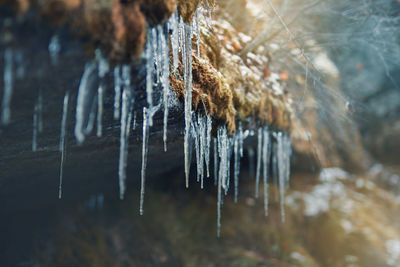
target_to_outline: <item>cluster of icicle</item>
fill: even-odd
[[[186,24],[177,13],[173,14],[165,25],[148,28],[146,49],[143,56],[146,60],[146,81],[147,107],[143,108],[142,166],[141,171],[140,214],[143,214],[149,131],[153,123],[153,115],[163,107],[164,116],[163,139],[165,152],[167,148],[168,99],[173,97],[170,86],[170,67],[173,74],[177,71],[180,53],[182,57],[185,93],[184,106],[185,119],[184,142],[184,163],[186,188],[189,186],[189,175],[194,145],[196,160],[197,179],[203,189],[205,177],[210,177],[212,142],[213,144],[214,171],[213,175],[218,194],[217,208],[217,234],[220,235],[221,217],[221,207],[223,203],[223,196],[227,194],[231,181],[231,157],[233,153],[233,171],[234,199],[237,203],[240,165],[240,159],[243,155],[243,142],[248,135],[255,135],[253,131],[244,131],[240,122],[237,130],[232,136],[228,135],[227,126],[218,126],[216,137],[212,137],[212,117],[207,113],[201,114],[192,110],[192,39],[194,30],[197,41],[197,56],[200,57],[200,42],[199,11],[197,11],[192,25]],[[110,70],[107,60],[103,57],[100,50],[95,50],[95,59],[86,64],[79,86],[76,109],[75,136],[78,143],[82,143],[97,124],[96,135],[102,137],[103,102],[106,89],[104,80],[106,75]],[[255,197],[258,197],[261,172],[263,177],[264,191],[265,214],[268,215],[268,177],[274,177],[274,182],[279,185],[280,191],[282,220],[284,220],[284,194],[289,182],[291,144],[287,133],[270,131],[268,127],[258,128],[258,144],[257,148]],[[120,121],[120,149],[118,171],[120,194],[122,200],[126,190],[126,171],[128,159],[128,142],[131,129],[136,128],[136,113],[132,112],[135,104],[135,84],[131,82],[131,66],[118,64],[113,70],[114,80],[114,119]],[[7,124],[10,119],[10,102],[13,85],[13,50],[7,49],[4,55],[5,68],[4,73],[4,90],[1,119],[2,124]],[[63,103],[59,149],[61,154],[59,182],[59,199],[62,195],[63,168],[66,152],[67,117],[68,113],[69,92],[66,92]],[[42,131],[42,95],[39,89],[38,99],[35,103],[33,119],[33,133],[32,150],[36,152],[37,146],[36,141],[37,133]],[[49,45],[51,64],[57,64],[60,45],[58,38],[54,35]],[[153,94],[153,87],[162,88],[161,98],[155,101]],[[251,147],[248,152],[251,167],[253,165],[254,151]],[[169,62],[169,36],[171,41],[173,63]]]

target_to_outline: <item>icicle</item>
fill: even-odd
[[[217,193],[217,237],[220,237],[221,225],[221,208],[223,195],[222,194],[222,178],[221,171],[220,169],[220,174],[218,178]]]
[[[285,184],[287,172],[286,170],[287,166],[287,162],[284,144],[284,139],[283,135],[280,131],[277,135],[277,155],[279,178],[280,197],[281,215],[283,223],[285,220],[285,212],[284,208],[285,198],[285,189],[286,185]]]
[[[227,165],[226,162],[227,158],[226,155],[227,151],[226,142],[227,137],[226,132],[226,128],[224,127],[219,127],[218,130],[218,149],[220,161],[220,163],[218,181],[218,188],[217,192],[218,196],[217,207],[217,234],[218,238],[220,236],[221,220],[221,207],[223,199],[222,189],[224,186],[227,173],[226,169]]]
[[[94,80],[94,72],[96,68],[96,64],[93,62],[91,62],[87,64],[86,63],[84,72],[80,82],[77,102],[76,113],[75,135],[78,143],[82,143],[84,140],[86,135],[90,133],[93,127],[95,116],[95,95],[94,91],[95,87]]]
[[[225,195],[226,194],[229,186],[229,168],[230,164],[229,161],[230,157],[229,148],[229,141],[227,133],[226,127],[220,127],[218,130],[218,149],[220,161],[219,174],[222,178],[221,179],[222,183],[222,187],[225,191]]]
[[[234,138],[234,202],[237,203],[238,197],[238,189],[239,181],[240,163],[240,153],[239,149],[240,135],[235,135]]]
[[[55,66],[58,62],[59,52],[61,51],[61,47],[59,39],[57,35],[53,35],[49,43],[48,48],[50,56],[51,63]]]
[[[120,111],[121,93],[121,84],[120,71],[120,67],[118,64],[114,69],[114,89],[115,93],[114,100],[114,119],[119,119],[120,115]]]
[[[162,74],[163,96],[164,115],[163,122],[163,133],[164,151],[167,151],[167,135],[168,113],[168,106],[169,84],[170,86],[169,77],[169,46],[165,37],[163,30],[161,26],[158,27],[160,27],[159,31],[161,31],[159,35],[161,40],[162,56],[162,67],[163,65]]]
[[[258,198],[259,192],[259,184],[261,168],[262,150],[262,141],[263,137],[262,128],[259,128],[258,130],[258,134],[257,155],[257,159],[256,176],[255,195],[256,198]]]
[[[192,56],[191,36],[192,38],[191,26],[184,24],[184,27],[182,27],[182,39],[183,40],[182,56],[184,64],[184,69],[185,91],[185,99],[184,103],[185,109],[185,126],[184,145],[185,163],[186,187],[190,186],[189,185],[189,173],[190,169],[189,154],[189,144],[190,132],[192,104]],[[181,25],[183,25],[183,21],[181,17]]]
[[[36,102],[34,106],[33,123],[33,127],[32,144],[32,151],[35,152],[37,151],[37,141],[38,123],[38,105]]]
[[[65,140],[67,131],[66,127],[68,110],[69,96],[69,92],[66,92],[63,103],[63,109],[61,125],[60,137],[59,150],[61,153],[60,169],[59,176],[59,189],[58,196],[60,200],[62,196],[62,190],[63,172],[63,168],[65,159],[66,147],[66,142]]]
[[[201,167],[200,154],[200,149],[199,130],[199,126],[197,123],[196,116],[195,114],[191,124],[191,136],[195,143],[196,164],[197,178],[197,182],[200,182],[201,172],[200,165]]]
[[[130,120],[131,116],[129,114],[131,113],[132,103],[131,104],[132,98],[130,84],[130,66],[123,66],[122,79],[124,84],[123,89],[122,101],[121,118],[120,146],[119,165],[119,178],[120,198],[123,199],[126,188],[125,189],[126,171],[128,151],[128,142],[130,127]]]
[[[100,137],[102,136],[102,123],[103,105],[103,92],[104,90],[102,84],[100,84],[98,88],[98,103],[97,120],[97,136]]]
[[[200,164],[199,169],[200,167],[201,183],[201,187],[203,190],[204,178],[204,168],[205,156],[207,133],[207,125],[206,118],[199,115],[198,118],[198,123],[199,127],[198,134],[199,132],[200,150]]]
[[[7,48],[4,53],[4,72],[3,76],[4,82],[4,87],[2,103],[2,107],[1,122],[3,125],[7,125],[9,123],[11,114],[10,107],[13,89],[13,52],[11,48]]]
[[[137,126],[137,122],[136,117],[137,119],[137,114],[135,110],[133,120],[132,130],[135,130]]]
[[[206,171],[207,177],[210,177],[210,173],[209,169],[210,163],[210,152],[211,140],[212,122],[211,116],[207,114],[206,119],[206,138],[205,142],[204,151],[206,167]]]
[[[98,99],[97,120],[97,136],[100,137],[102,136],[102,124],[103,108],[104,88],[103,80],[106,74],[109,70],[109,66],[107,61],[102,55],[100,50],[96,49],[95,51],[96,59],[98,62],[98,75],[100,79],[100,83],[98,89]]]
[[[240,157],[243,157],[243,148],[244,136],[242,122],[239,122],[239,130],[238,128],[239,133],[238,138],[239,136],[239,145]]]
[[[159,83],[160,79],[160,67],[161,61],[160,63],[161,55],[158,54],[158,42],[157,38],[158,36],[158,32],[156,28],[152,28],[151,31],[152,36],[150,37],[152,47],[153,57],[153,61],[155,66],[156,74],[156,83]],[[148,99],[149,101],[149,97],[148,95]],[[151,107],[150,103],[149,106],[150,107]],[[154,66],[153,67],[154,69]]]
[[[153,105],[152,99],[153,81],[153,73],[156,56],[157,55],[152,52],[157,53],[157,40],[156,36],[154,36],[153,32],[156,29],[152,29],[148,34],[147,48],[146,53],[146,92],[147,98],[148,108],[151,109]]]
[[[263,162],[263,173],[264,193],[264,206],[265,214],[267,217],[268,213],[268,180],[269,160],[270,155],[269,152],[269,132],[267,127],[266,126],[263,130],[263,156],[262,154]]]
[[[39,89],[38,104],[38,132],[41,133],[43,132],[43,102],[42,89]]]
[[[147,162],[148,146],[148,142],[149,126],[148,119],[149,115],[145,106],[143,109],[143,135],[142,140],[142,161],[141,176],[141,180],[140,201],[140,207],[139,209],[140,215],[143,215],[143,208],[145,189],[146,169]]]
[[[178,69],[179,57],[178,53],[179,47],[179,40],[178,21],[178,16],[177,11],[170,17],[169,22],[170,29],[172,29],[171,42],[172,51],[173,59],[173,70],[177,70]]]
[[[197,53],[197,57],[200,58],[200,33],[199,16],[199,9],[197,9],[195,13],[194,22],[193,22],[196,34],[197,39],[196,37]]]
[[[218,181],[218,147],[217,149],[218,143],[217,138],[213,138],[214,140],[214,184],[217,185]]]

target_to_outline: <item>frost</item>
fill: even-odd
[[[4,88],[3,95],[1,111],[2,109],[1,119],[1,123],[6,126],[9,122],[11,113],[10,108],[11,99],[13,91],[13,52],[11,48],[7,48],[4,53],[4,71],[3,75],[4,83]]]
[[[67,122],[68,109],[69,97],[69,92],[66,92],[63,102],[63,109],[61,125],[60,137],[59,150],[61,153],[60,167],[59,178],[59,189],[58,196],[60,200],[62,196],[62,190],[63,172],[66,150],[66,141],[65,141],[67,130],[66,132]]]

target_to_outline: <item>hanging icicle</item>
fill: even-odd
[[[61,50],[61,45],[59,39],[60,38],[56,35],[53,35],[49,43],[48,48],[50,56],[51,63],[54,65],[57,65],[58,63],[59,54]]]
[[[206,134],[204,151],[206,167],[206,173],[207,177],[210,177],[210,170],[209,172],[210,164],[210,152],[211,140],[212,122],[211,116],[207,114],[206,119]]]
[[[147,163],[148,145],[149,125],[149,115],[146,107],[144,107],[143,110],[143,126],[142,147],[142,157],[141,176],[141,180],[140,201],[140,206],[139,211],[140,215],[143,215],[143,209],[144,199],[145,189],[146,171]]]
[[[256,175],[255,194],[255,198],[258,198],[259,192],[259,184],[261,168],[262,152],[262,143],[263,135],[262,128],[259,128],[258,131],[257,137],[258,141],[257,148],[257,160],[256,171]]]
[[[120,69],[120,65],[117,65],[114,69],[114,89],[115,93],[114,98],[114,111],[113,116],[115,120],[119,119],[120,115],[120,111],[121,93],[121,86]]]
[[[200,58],[200,37],[201,39],[200,33],[199,16],[199,9],[196,9],[195,15],[194,16],[193,25],[196,35],[196,39],[197,53],[197,57]]]
[[[96,59],[98,62],[98,76],[100,80],[99,86],[98,89],[98,93],[97,100],[98,98],[97,119],[97,136],[100,137],[102,136],[102,126],[103,106],[104,90],[105,88],[103,79],[109,70],[109,65],[107,61],[102,55],[101,51],[98,49],[95,50]]]
[[[182,48],[182,57],[184,65],[185,94],[184,109],[185,107],[185,124],[184,147],[185,165],[186,185],[187,189],[189,186],[189,173],[190,169],[189,154],[189,144],[190,132],[192,113],[192,42],[191,44],[192,35],[191,26],[183,23],[183,19],[181,17],[181,25],[183,45]]]
[[[179,39],[178,20],[178,15],[177,10],[170,18],[168,22],[169,26],[169,27],[172,31],[171,39],[171,43],[173,59],[173,71],[177,70],[178,69],[179,59]]]
[[[240,164],[240,153],[239,149],[240,136],[239,134],[235,134],[234,139],[234,183],[234,202],[237,203],[238,197],[239,180]]]
[[[42,90],[40,87],[39,91],[38,100],[38,133],[42,133],[43,131],[43,101]]]
[[[34,105],[33,122],[32,129],[33,127],[32,133],[33,131],[32,138],[32,151],[35,152],[37,151],[37,141],[38,123],[38,105],[37,101]]]
[[[130,85],[130,67],[126,65],[122,69],[122,81],[123,87],[122,100],[121,119],[120,128],[121,126],[120,139],[120,144],[119,167],[119,178],[120,198],[123,199],[126,188],[126,171],[128,151],[128,143],[130,127],[130,122],[132,106],[132,95]]]
[[[290,143],[290,139],[286,135],[281,132],[275,134],[277,141],[277,154],[276,154],[278,166],[278,174],[280,193],[281,215],[283,223],[285,220],[285,212],[284,208],[285,202],[285,189],[287,185],[289,179],[290,171],[290,150],[291,152]]]
[[[269,167],[270,147],[269,149],[270,143],[269,132],[267,127],[264,127],[263,132],[263,151],[262,155],[263,161],[263,174],[264,194],[264,206],[265,214],[267,217],[268,213],[268,173]]]
[[[94,61],[86,64],[84,72],[80,82],[77,102],[76,113],[75,136],[79,145],[83,142],[86,136],[90,133],[93,128],[95,117],[96,103],[95,98],[96,100],[97,87],[95,82],[97,78],[97,75],[95,75],[96,65]]]
[[[164,151],[167,151],[167,134],[168,114],[168,104],[169,88],[170,84],[169,77],[170,73],[169,72],[169,50],[168,39],[165,38],[165,35],[161,26],[160,26],[159,33],[160,31],[159,36],[161,41],[162,59],[162,74],[163,96],[164,115],[163,120],[163,135]],[[168,33],[168,28],[167,31]]]
[[[3,76],[4,82],[4,86],[1,111],[2,110],[1,118],[1,122],[4,126],[5,125],[9,124],[11,114],[10,107],[13,90],[13,50],[10,48],[6,48],[4,54],[4,71]]]
[[[214,142],[213,141],[214,145],[214,184],[217,185],[218,181],[218,165],[219,167],[218,158],[218,142],[217,138],[213,138]]]
[[[156,56],[157,55],[152,53],[156,53],[157,49],[157,39],[155,35],[154,37],[153,31],[154,33],[155,29],[150,29],[152,30],[149,30],[147,35],[148,41],[147,39],[146,58],[146,96],[147,102],[149,109],[151,109],[153,105],[152,93],[153,89],[153,72],[155,64]]]
[[[61,125],[60,138],[59,146],[59,150],[61,153],[60,167],[59,178],[59,189],[58,196],[60,200],[62,196],[62,192],[63,172],[64,164],[66,152],[66,144],[67,124],[68,107],[69,99],[69,92],[67,91],[64,97],[63,104],[63,109]]]

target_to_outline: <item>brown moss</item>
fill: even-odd
[[[178,5],[178,11],[180,15],[181,16],[182,16],[184,22],[189,23],[191,23],[196,10],[201,1],[202,0],[179,0]]]
[[[163,23],[175,12],[177,3],[176,0],[144,0],[141,5],[141,9],[146,16],[148,23],[152,26]]]

